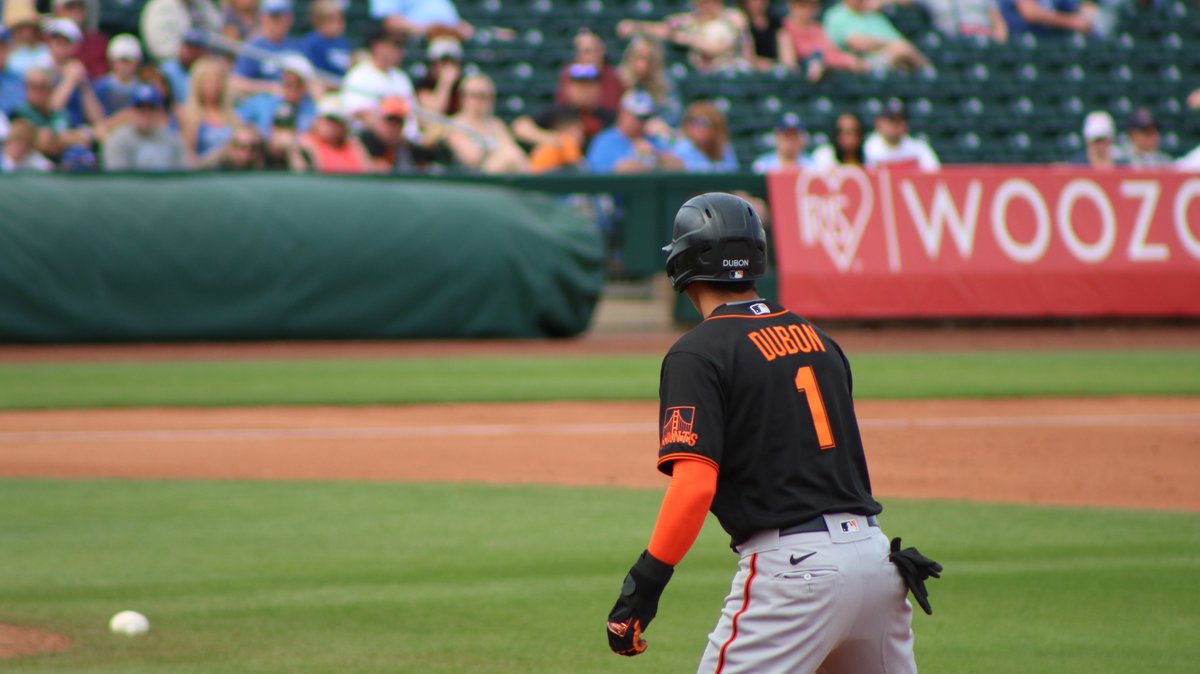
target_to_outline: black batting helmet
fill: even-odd
[[[688,200],[680,209],[675,217],[672,242],[662,249],[668,254],[666,271],[674,289],[681,292],[691,281],[734,282],[758,279],[765,275],[767,263],[767,248],[765,231],[759,216],[746,200],[728,193],[707,193]]]

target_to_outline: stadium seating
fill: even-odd
[[[1164,150],[1179,155],[1200,143],[1200,115],[1187,110],[1186,95],[1200,86],[1200,6],[1177,0],[1161,10],[1126,10],[1115,35],[1103,41],[1081,37],[1022,39],[1003,45],[975,39],[946,37],[935,32],[923,10],[913,6],[888,8],[893,21],[934,63],[927,72],[856,76],[831,74],[814,86],[797,74],[774,72],[732,76],[689,73],[682,50],[669,49],[668,57],[685,102],[699,98],[713,98],[728,114],[739,160],[746,165],[770,143],[770,126],[783,110],[800,113],[816,141],[822,140],[841,111],[857,112],[867,120],[891,96],[908,102],[913,132],[928,139],[946,163],[1042,163],[1062,161],[1082,149],[1080,129],[1084,115],[1095,109],[1109,110],[1120,123],[1137,106],[1150,107],[1159,119]],[[499,95],[498,114],[510,119],[552,101],[557,71],[571,56],[575,31],[585,25],[606,38],[611,60],[618,60],[625,43],[615,37],[615,25],[623,18],[653,19],[688,9],[688,0],[456,0],[463,18],[483,30],[466,45],[466,59],[495,78]],[[140,2],[115,0],[105,3],[105,25],[135,31]],[[351,40],[360,42],[370,22],[366,0],[352,0],[347,18]],[[296,31],[307,30],[309,0],[297,1]],[[517,31],[516,41],[498,41],[488,27],[503,27]],[[407,67],[420,69],[421,46],[413,43]],[[785,11],[784,2],[773,0],[776,11]]]

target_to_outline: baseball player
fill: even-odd
[[[731,194],[709,193],[688,200],[677,214],[665,269],[675,290],[686,293],[705,320],[671,347],[662,364],[660,384],[661,439],[657,467],[671,477],[649,545],[629,571],[606,625],[611,650],[633,656],[646,650],[642,634],[655,615],[660,596],[676,566],[693,544],[710,508],[730,537],[740,565],[699,666],[699,673],[871,674],[916,672],[908,588],[929,613],[923,580],[940,572],[941,566],[895,539],[890,546],[876,519],[883,508],[873,497],[852,400],[851,368],[838,345],[810,322],[756,295],[755,281],[766,272],[766,237],[761,221],[748,202]]]

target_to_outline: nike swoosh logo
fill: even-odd
[[[812,552],[805,555],[798,557],[793,555],[789,557],[791,565],[796,565],[812,556],[816,554],[816,552]]]

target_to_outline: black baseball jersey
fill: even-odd
[[[658,468],[669,475],[675,458],[702,459],[718,468],[719,478],[711,510],[736,543],[763,529],[780,528],[810,520],[824,513],[880,514],[882,506],[872,498],[868,471],[852,401],[852,382],[849,364],[839,346],[817,327],[774,303],[758,300],[723,305],[675,343],[663,360],[660,383],[661,437]]]

